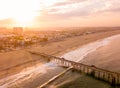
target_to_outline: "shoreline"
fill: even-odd
[[[60,51],[56,53],[54,53],[50,55],[56,55],[56,56],[60,56],[64,54],[75,50],[83,46],[92,43],[92,42],[100,41],[104,39],[112,36],[119,35],[120,34],[120,30],[118,32],[113,32],[113,33],[109,34],[110,32],[103,32],[103,34],[105,33],[106,34],[106,36],[105,35],[101,36],[102,35],[102,33],[90,34],[90,35],[78,36],[78,39],[80,37],[82,38],[83,37],[83,39],[85,39],[85,42],[81,43],[80,44],[79,43],[74,46],[70,47],[70,49],[67,49],[62,52]],[[100,36],[100,38],[99,37],[94,39],[92,39],[93,37],[95,35],[96,36],[98,34],[98,36]],[[91,36],[87,39],[87,38],[85,38],[86,36]],[[91,38],[91,40],[89,41],[90,38]],[[71,39],[71,38],[68,38],[68,39]],[[67,40],[66,38],[65,40]],[[94,35],[92,36],[92,35]],[[115,34],[114,34],[115,33]],[[76,38],[76,37],[75,38]],[[88,41],[87,40],[88,40]],[[79,44],[79,45],[78,45]]]
[[[101,33],[92,34],[83,36],[73,37],[75,38],[69,38],[62,41],[57,42],[53,42],[49,44],[47,44],[43,47],[44,46],[34,47],[33,47],[30,49],[21,50],[9,52],[4,53],[0,53],[0,55],[2,59],[0,59],[0,64],[1,64],[0,68],[5,69],[9,67],[11,67],[24,63],[31,61],[38,60],[40,60],[40,62],[43,61],[41,62],[46,62],[46,60],[42,59],[41,61],[41,58],[39,56],[35,56],[34,54],[34,56],[27,52],[26,50],[32,50],[36,52],[45,53],[49,55],[49,54],[52,55],[60,56],[65,54],[66,53],[73,51],[83,46],[92,42],[94,42],[98,40],[105,39],[103,38],[109,37],[113,35],[120,34],[120,30],[118,31]],[[104,34],[104,36],[100,36],[102,35]],[[79,40],[81,41],[78,41]],[[31,64],[32,66],[32,63]]]
[[[109,84],[107,82],[101,81],[100,80],[97,80],[89,76],[87,76],[76,71],[76,72],[68,72],[62,77],[61,78],[57,79],[51,83],[47,85],[48,88],[50,87],[54,87],[54,88],[66,88],[66,87],[71,87],[71,88],[86,88],[86,87],[89,87],[89,86],[93,88],[112,88],[112,86]],[[104,45],[103,43],[103,46],[99,47],[94,51],[87,54],[82,60],[83,61],[83,64],[87,64],[88,65],[87,63],[89,63],[89,66],[91,61],[91,60],[89,60],[90,59],[90,57],[89,58],[87,58],[88,57],[87,55],[90,54],[89,56],[95,53],[94,52],[98,51],[98,49],[101,49],[101,48],[108,47],[108,46],[113,45],[114,47],[117,47],[112,44],[115,43],[115,45],[116,45],[115,41],[117,41],[118,42],[118,47],[120,42],[118,39],[120,38],[120,34],[119,35],[113,35],[113,36],[100,40],[100,42],[105,41],[107,40],[107,42],[106,42],[107,44]],[[111,66],[111,64],[114,64],[116,60],[117,61],[119,65],[119,61],[118,61],[119,59],[116,58],[116,59],[113,58],[114,59],[114,62],[113,62],[110,64],[109,62],[106,65],[108,65],[108,67],[111,67],[109,68],[110,71],[112,71],[112,70],[116,72],[117,71],[117,72],[120,72],[120,68],[119,68],[120,66],[117,66],[118,68],[114,67]],[[78,52],[77,51],[79,51],[80,48],[76,50],[75,50],[76,52],[74,53],[74,51],[72,51],[70,53],[69,52],[67,53],[69,57],[69,58],[72,56],[72,58],[68,60],[71,60],[73,58],[73,61],[75,59],[73,55]],[[99,68],[103,68],[107,70],[109,70],[107,68],[104,68],[104,65],[105,63],[103,62],[102,66],[103,65],[103,67],[99,67]],[[89,84],[86,86],[86,81]],[[97,83],[97,85],[93,85],[94,83]],[[117,69],[117,70],[113,70],[112,68]],[[119,58],[120,55],[119,56],[114,56]],[[99,59],[98,62],[100,61],[101,63],[102,61],[100,61],[100,58]],[[119,51],[119,48],[118,48],[118,51]],[[85,45],[86,47],[87,45]],[[86,59],[88,60],[86,61]],[[111,68],[112,70],[110,70]],[[116,88],[118,88],[117,86]],[[71,55],[70,54],[71,53]],[[65,58],[65,59],[67,59]],[[87,62],[87,61],[89,61]],[[78,76],[76,77],[76,76]],[[98,86],[98,85],[100,85]],[[117,40],[118,40],[118,41]],[[89,44],[88,44],[89,45]],[[81,47],[82,48],[82,47]],[[113,51],[112,51],[113,52]],[[114,51],[115,52],[115,51]],[[102,53],[102,52],[101,52]],[[67,55],[66,55],[67,56]],[[94,55],[93,55],[94,56]],[[94,58],[95,59],[95,58]],[[101,58],[102,59],[102,58]],[[108,58],[109,59],[109,58]],[[92,59],[93,60],[93,59]],[[84,61],[85,61],[85,62]],[[86,62],[86,63],[85,62]],[[115,64],[116,65],[116,64]],[[110,65],[110,66],[109,66]],[[114,65],[113,65],[114,66]],[[64,80],[64,81],[63,81]],[[92,85],[91,84],[92,84]]]
[[[100,68],[102,68],[110,71],[117,72],[119,73],[120,71],[120,67],[119,69],[120,65],[119,63],[120,61],[120,57],[119,59],[120,55],[120,50],[119,52],[120,48],[119,46],[120,42],[120,35],[119,35],[115,38],[111,39],[111,42],[110,40],[109,44],[106,45],[97,49],[97,50],[88,54],[82,61],[83,64],[92,65],[92,64]]]
[[[76,49],[67,53],[63,54],[61,57],[66,59],[69,60],[77,62],[81,62],[81,60],[85,61],[83,59],[89,54],[94,52],[99,48],[103,47],[107,45],[115,39],[119,37],[120,37],[120,34],[116,34],[118,35],[114,35],[103,39],[98,40],[94,42],[89,43],[79,47]]]

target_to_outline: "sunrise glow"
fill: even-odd
[[[32,21],[33,21],[35,17],[36,15],[37,17],[37,11],[39,8],[39,0],[33,0],[35,1],[31,0],[0,0],[0,8],[1,6],[0,11],[1,11],[0,13],[3,13],[0,15],[0,19],[3,19],[1,20],[5,19],[10,18],[16,22],[16,24],[19,24],[20,26],[24,26],[29,24],[31,20]]]
[[[93,26],[119,26],[120,20],[120,5],[119,7],[120,1],[118,0],[59,0],[61,1],[55,0],[0,0],[0,22],[2,25],[3,26],[24,26],[43,27],[70,27]],[[103,2],[105,3],[102,3]]]
[[[118,88],[120,85],[120,0],[0,0],[0,88],[114,88]]]

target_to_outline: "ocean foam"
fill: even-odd
[[[81,47],[80,48],[73,51],[67,53],[60,57],[66,58],[65,59],[77,62],[79,62],[86,56],[90,53],[96,51],[96,49],[97,49],[108,44],[110,43],[108,42],[110,42],[114,39],[120,37],[120,35],[114,35],[116,36],[112,36],[101,40],[95,41],[97,42],[90,43]]]

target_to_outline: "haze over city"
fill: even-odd
[[[0,0],[0,26],[3,27],[11,27],[15,26],[30,27],[81,27],[85,26],[83,27],[89,26],[87,27],[102,26],[119,26],[120,24],[120,0],[58,0],[60,1],[56,0]]]

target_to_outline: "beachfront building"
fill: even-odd
[[[23,33],[23,27],[14,27],[13,29],[13,33],[17,35],[22,35]]]

